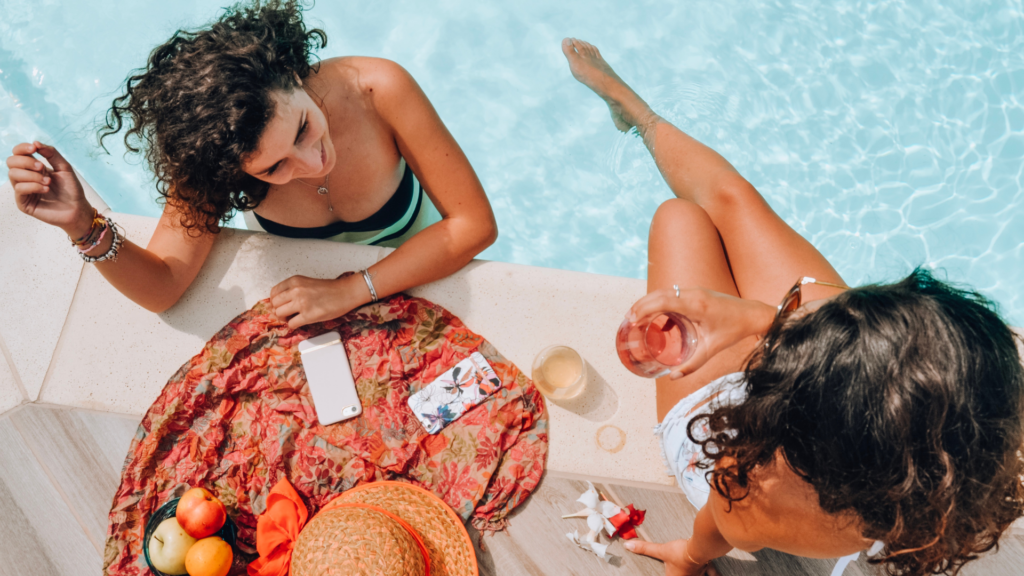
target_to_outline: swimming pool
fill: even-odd
[[[1024,11],[1020,0],[843,1],[727,0],[677,2],[581,0],[503,3],[468,0],[359,2],[322,2],[307,13],[307,23],[324,27],[330,40],[321,57],[351,54],[382,56],[403,64],[419,81],[477,170],[494,207],[502,236],[482,257],[518,263],[641,278],[646,273],[646,233],[653,211],[670,193],[638,138],[615,132],[602,101],[572,79],[558,47],[562,36],[577,36],[597,44],[611,64],[663,116],[721,152],[765,195],[776,211],[820,248],[851,284],[896,278],[918,264],[944,269],[951,280],[968,282],[999,302],[1011,323],[1024,325]],[[111,155],[102,154],[95,143],[94,127],[129,70],[142,65],[150,49],[180,27],[197,26],[217,16],[222,0],[43,2],[30,4],[0,0],[0,148],[8,150],[19,141],[38,138],[57,144],[115,210],[156,216],[149,177],[137,158],[123,159],[118,144],[108,139]]]

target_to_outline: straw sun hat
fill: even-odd
[[[305,506],[287,480],[281,480],[271,492],[266,513],[258,519],[257,545],[261,558],[249,566],[249,576],[318,576],[363,575],[386,576],[479,576],[472,543],[461,520],[449,506],[429,491],[403,482],[375,482],[351,489],[329,503],[307,524]]]

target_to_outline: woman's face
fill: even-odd
[[[283,185],[295,179],[322,179],[333,169],[336,159],[335,151],[331,140],[328,122],[322,111],[301,87],[289,92],[275,91],[271,95],[276,104],[274,117],[270,120],[259,142],[258,148],[243,165],[243,171],[270,184]]]

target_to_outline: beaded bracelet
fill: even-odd
[[[84,252],[79,254],[85,263],[90,263],[106,261],[116,262],[119,249],[124,239],[124,233],[122,229],[108,217],[103,217],[106,227],[111,231],[112,237],[112,242],[110,248],[102,255],[95,257],[87,256]]]

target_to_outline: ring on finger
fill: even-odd
[[[673,285],[673,288],[675,292],[675,295],[678,299],[680,296],[680,289],[678,285]]]

